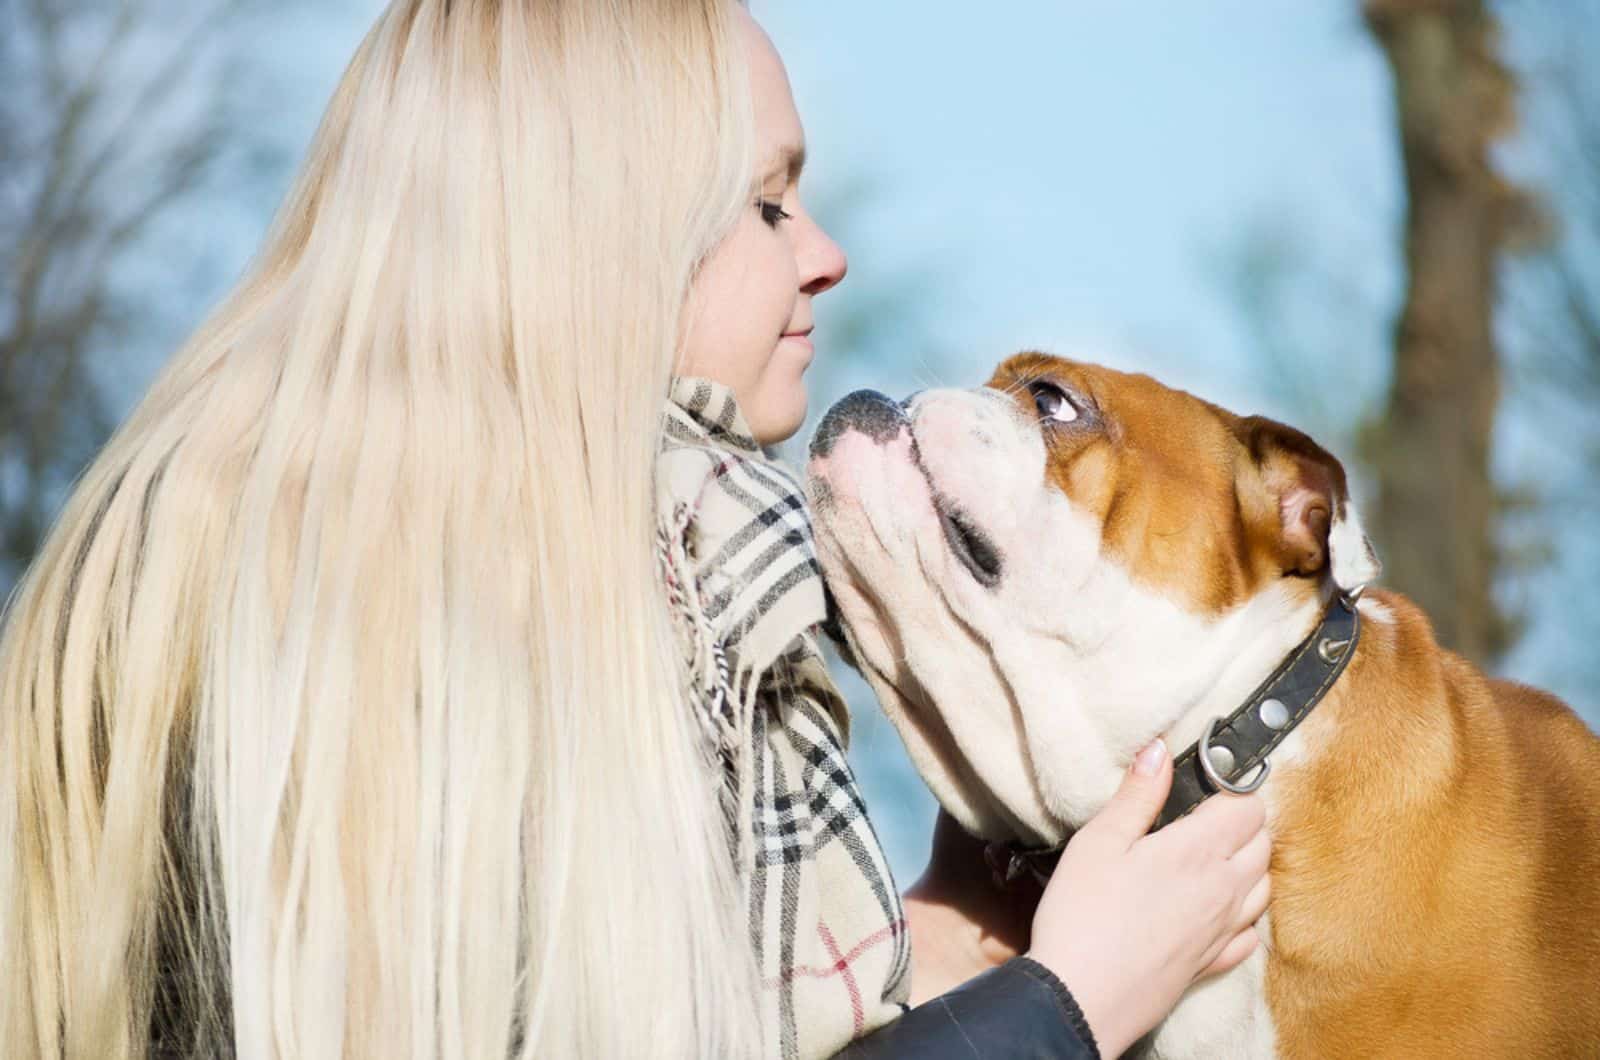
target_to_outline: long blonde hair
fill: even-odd
[[[652,462],[692,271],[750,201],[752,135],[748,83],[731,0],[394,0],[362,43],[331,101],[304,168],[248,274],[179,352],[82,480],[7,611],[0,657],[0,1043],[38,1056],[142,1057],[154,1033],[165,1052],[249,1057],[748,1056],[761,1051],[755,974],[711,770],[695,741],[653,561]]]

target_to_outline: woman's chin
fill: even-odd
[[[807,410],[807,396],[802,382],[795,380],[793,392],[762,403],[759,407],[743,410],[756,441],[763,446],[775,445],[793,436],[803,424]]]

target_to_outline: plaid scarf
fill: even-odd
[[[693,702],[706,745],[724,767],[721,789],[753,944],[763,980],[762,1004],[770,1041],[786,1060],[825,1056],[905,1012],[910,983],[909,940],[899,896],[845,756],[850,717],[818,649],[815,631],[826,615],[823,583],[800,487],[790,471],[767,458],[751,434],[728,387],[702,379],[678,378],[673,385],[657,469],[658,554],[667,594],[681,634]]]

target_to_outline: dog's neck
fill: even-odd
[[[1282,595],[1263,601],[1263,605],[1236,629],[1231,644],[1221,654],[1222,669],[1191,706],[1181,712],[1167,728],[1160,733],[1175,757],[1197,741],[1210,720],[1226,717],[1241,706],[1273,671],[1317,628],[1334,592],[1330,586],[1319,596],[1295,600]]]
[[[1006,668],[1020,702],[1059,702],[1068,694],[1078,701],[1070,715],[1079,721],[1075,730],[1048,742],[1029,738],[1039,790],[1052,816],[1064,824],[1063,833],[1081,826],[1109,800],[1137,751],[1159,734],[1175,755],[1197,740],[1209,720],[1232,714],[1316,626],[1329,596],[1274,590],[1262,594],[1211,623],[1196,623],[1187,637],[1152,635],[1141,650],[1083,654],[1065,650],[1058,667],[1046,657],[1035,656],[1031,666]],[[1063,836],[1019,836],[1024,843],[1055,842]],[[1061,674],[1071,674],[1068,685],[1062,685]],[[1068,751],[1052,753],[1051,744]]]

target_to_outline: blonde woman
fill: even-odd
[[[1115,1056],[1159,1019],[1191,981],[1244,959],[1265,895],[1260,801],[1231,800],[1142,840],[1171,776],[1161,747],[1072,846],[1035,912],[992,894],[974,844],[941,820],[930,870],[903,908],[841,755],[848,722],[814,651],[821,595],[794,479],[760,453],[801,423],[813,299],[844,276],[844,258],[799,205],[802,134],[777,53],[732,0],[396,0],[380,17],[343,77],[296,184],[249,273],[180,351],[84,477],[7,610],[0,644],[0,1039],[7,1055],[50,1057],[691,1057],[940,1055],[941,1048]]]

